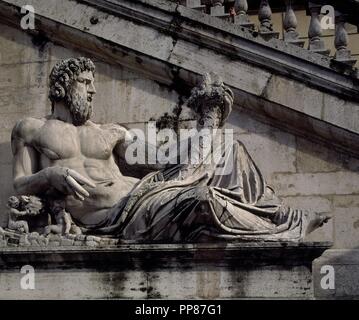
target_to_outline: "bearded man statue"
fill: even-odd
[[[216,75],[206,75],[199,87],[194,88],[186,104],[197,113],[197,130],[202,136],[200,144],[192,146],[196,161],[168,166],[156,165],[151,168],[157,169],[141,179],[125,176],[119,168],[120,159],[126,159],[126,149],[132,141],[130,131],[118,124],[97,124],[91,121],[93,106],[95,66],[91,60],[84,58],[73,58],[58,62],[51,72],[49,97],[52,104],[52,111],[50,115],[41,119],[27,118],[17,123],[12,132],[12,147],[14,158],[14,187],[19,194],[34,195],[51,202],[61,201],[64,210],[71,215],[72,220],[84,233],[110,235],[124,241],[147,242],[192,242],[228,240],[259,240],[273,241],[286,240],[299,241],[309,232],[323,224],[329,217],[290,208],[283,205],[266,182],[260,171],[239,140],[232,143],[217,143],[205,153],[203,138],[214,137],[214,141],[221,140],[220,130],[224,125],[233,105],[233,94]]]

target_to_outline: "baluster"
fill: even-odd
[[[259,34],[263,39],[267,41],[273,38],[277,38],[279,37],[279,33],[273,31],[273,25],[271,20],[272,16],[272,12],[268,0],[261,0],[259,9],[258,16],[260,23],[259,30]]]
[[[311,51],[326,55],[329,55],[330,51],[330,50],[326,49],[325,46],[324,42],[321,38],[322,32],[321,24],[319,19],[320,9],[321,11],[321,6],[310,2],[309,5],[309,9],[311,17],[308,33],[309,41],[309,45],[308,49]]]
[[[252,30],[254,29],[254,23],[251,23],[248,17],[247,13],[248,9],[248,5],[247,0],[236,0],[235,2],[234,9],[236,14],[234,17],[234,23],[244,27],[248,28]]]
[[[205,13],[206,7],[206,6],[201,4],[201,0],[186,0],[186,6],[192,9]]]
[[[345,15],[340,13],[341,12],[336,12],[335,23],[335,44],[336,52],[334,57],[335,61],[351,66],[355,66],[356,60],[352,58],[351,53],[351,51],[346,47],[348,47],[348,43],[349,41],[347,32],[345,28]]]
[[[223,6],[224,0],[212,0],[211,2],[212,6],[210,9],[210,15],[216,17],[224,19],[227,19],[231,16],[227,13],[226,15],[225,11],[225,7]]]
[[[297,30],[296,32],[297,24],[297,20],[296,16],[292,7],[292,1],[290,0],[285,0],[286,7],[286,11],[284,16],[283,25],[284,31],[285,29],[284,36],[284,41],[302,47],[304,46],[305,41],[301,40],[299,40],[299,36]]]

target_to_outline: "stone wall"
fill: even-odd
[[[313,259],[321,255],[327,246],[322,243],[318,245],[311,243],[307,245],[288,243],[255,243],[223,244],[204,244],[120,245],[116,247],[96,248],[82,247],[84,250],[72,250],[67,247],[43,248],[5,248],[0,257],[0,299],[28,299],[32,300],[47,299],[182,299],[205,299],[274,298],[312,299],[314,296],[311,266]],[[36,271],[36,290],[21,290],[19,284],[21,275],[18,271],[24,264],[33,266]]]
[[[353,248],[359,246],[359,160],[342,153],[286,132],[259,121],[238,106],[229,119],[228,127],[235,129],[236,136],[245,144],[253,158],[263,172],[269,182],[286,203],[295,207],[315,210],[319,212],[331,212],[334,216],[333,221],[311,235],[311,240],[334,240],[336,248]],[[48,75],[53,65],[60,59],[81,55],[81,53],[55,45],[41,38],[33,37],[4,25],[0,25],[0,160],[1,184],[0,201],[1,211],[5,213],[6,198],[13,193],[12,186],[10,136],[12,128],[17,120],[28,116],[41,117],[50,112],[50,105],[47,97]],[[94,121],[99,122],[118,122],[127,124],[131,127],[142,127],[144,122],[153,117],[158,117],[166,112],[171,113],[181,100],[180,94],[143,76],[116,65],[108,65],[94,59],[97,67],[96,79],[98,92],[95,98],[95,110]],[[0,214],[0,223],[5,224],[6,214]]]

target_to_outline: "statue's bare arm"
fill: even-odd
[[[120,125],[116,125],[117,129],[119,133],[119,139],[117,144],[114,149],[114,152],[115,156],[125,161],[126,161],[126,151],[129,146],[133,143],[134,138],[132,133],[124,127]],[[150,164],[146,162],[147,163],[137,163],[132,165],[138,168],[142,168],[150,170],[160,170],[166,168],[166,165],[159,163]],[[141,145],[142,143],[144,147],[143,149],[149,151],[147,150],[151,150],[151,152],[156,152],[156,150],[154,150],[156,147],[147,143],[146,141],[141,141]]]
[[[27,211],[20,211],[16,209],[13,208],[10,210],[11,218],[16,219],[18,217],[22,216],[26,216],[28,214]]]
[[[13,130],[11,142],[14,160],[13,165],[14,189],[20,194],[41,194],[53,188],[66,195],[72,195],[81,200],[90,195],[83,187],[84,184],[90,187],[96,187],[93,183],[73,170],[67,168],[55,166],[39,170],[39,154],[34,145],[34,137],[37,131],[43,125],[43,120],[29,118],[18,122]]]

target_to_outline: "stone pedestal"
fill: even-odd
[[[313,298],[312,274],[311,268],[313,260],[332,244],[328,243],[286,243],[248,243],[179,245],[175,244],[141,245],[133,244],[104,248],[73,247],[69,248],[7,248],[0,251],[0,298],[5,299],[76,299],[91,298],[96,299],[119,298],[134,298],[145,299],[158,298],[171,299],[262,298],[298,298],[309,299]],[[23,265],[31,265],[35,271],[35,290],[21,290],[20,282],[24,274],[19,273]]]

